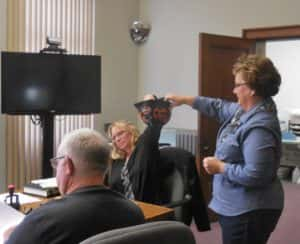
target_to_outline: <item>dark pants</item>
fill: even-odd
[[[266,244],[278,221],[281,214],[282,210],[274,210],[266,209],[264,210],[257,210],[246,213],[241,215],[235,216],[225,216],[219,215],[219,222],[221,226],[222,230],[222,234],[223,244]]]

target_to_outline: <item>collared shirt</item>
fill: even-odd
[[[259,103],[250,110],[246,112],[237,104],[218,99],[203,97],[197,97],[193,105],[194,108],[208,116],[213,117],[221,123],[217,138],[216,145],[215,157],[225,162],[225,173],[214,175],[213,184],[213,197],[209,206],[217,213],[227,216],[235,216],[252,210],[261,209],[283,209],[283,190],[280,181],[277,177],[277,170],[279,166],[281,153],[281,134],[277,115],[276,106],[271,98],[266,99]]]

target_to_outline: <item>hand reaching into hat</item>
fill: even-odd
[[[154,95],[150,94],[146,94],[148,95],[145,95],[143,101],[136,103],[135,106],[137,108],[140,117],[143,122],[149,125],[154,123],[156,124],[160,124],[164,125],[165,124],[169,121],[171,113],[170,108],[170,103],[163,98],[158,98]]]

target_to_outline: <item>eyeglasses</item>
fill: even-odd
[[[52,168],[56,169],[58,164],[58,160],[63,158],[66,156],[65,155],[56,157],[50,159],[50,161]]]
[[[242,83],[238,83],[234,84],[234,88],[237,88],[244,85],[248,85],[250,83],[248,82],[244,82]]]
[[[121,131],[120,131],[111,137],[111,140],[114,141],[118,138],[122,137],[123,136],[128,132],[124,130],[123,130]]]

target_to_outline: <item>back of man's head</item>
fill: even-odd
[[[107,168],[110,158],[110,147],[107,140],[99,133],[94,130],[86,128],[75,130],[65,135],[58,149],[60,155],[68,155],[72,160],[76,169],[76,175],[89,175],[93,174],[98,175],[103,175]]]

